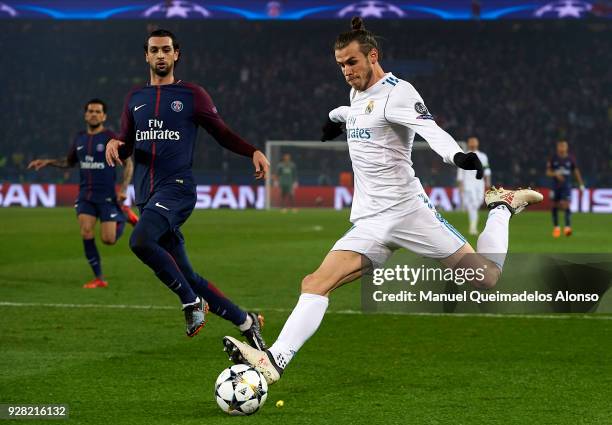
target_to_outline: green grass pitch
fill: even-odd
[[[305,345],[285,373],[281,382],[270,388],[268,401],[261,411],[248,418],[229,417],[219,410],[213,398],[213,384],[219,372],[229,364],[220,344],[223,334],[237,335],[231,324],[213,316],[198,337],[189,340],[183,333],[183,318],[177,298],[128,250],[129,230],[115,247],[99,246],[109,289],[85,290],[80,286],[90,278],[73,210],[65,209],[0,209],[0,403],[67,403],[70,409],[69,423],[88,424],[402,424],[612,424],[612,321],[610,316],[565,318],[421,316],[348,314],[360,309],[358,285],[346,286],[332,295],[329,312],[317,334]],[[295,303],[302,276],[315,269],[335,240],[349,228],[348,211],[301,211],[297,214],[259,211],[196,211],[183,229],[194,267],[242,306],[261,309],[266,317],[265,336],[272,343]],[[511,252],[612,252],[612,215],[574,214],[574,237],[552,240],[549,213],[526,212],[511,220]],[[465,235],[468,218],[462,214],[444,214]],[[282,408],[275,407],[276,400],[285,400]],[[16,423],[49,423],[42,420]]]

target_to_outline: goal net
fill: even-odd
[[[353,180],[352,168],[346,141],[266,141],[266,155],[271,165],[270,172],[266,179],[266,208],[341,208],[350,206],[352,198]],[[425,187],[455,187],[456,168],[445,163],[428,145],[425,141],[415,141],[413,145],[412,160],[416,175]],[[459,142],[460,146],[465,149],[465,142]]]

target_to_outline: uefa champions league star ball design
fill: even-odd
[[[264,404],[267,397],[268,387],[267,383],[262,375],[252,367],[245,365],[234,365],[222,371],[217,380],[215,386],[215,394],[217,403],[222,410],[230,415],[251,415],[258,411],[260,407]]]

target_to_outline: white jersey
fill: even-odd
[[[411,84],[388,73],[382,79],[365,91],[350,90],[350,107],[344,106],[332,110],[328,115],[333,122],[346,122],[348,144],[354,175],[354,194],[351,215],[351,222],[378,214],[391,209],[401,210],[408,205],[408,201],[424,191],[412,167],[411,153],[415,132],[425,139],[433,150],[440,155],[445,162],[452,164],[454,155],[462,150],[453,138],[438,126],[428,111],[422,98]]]
[[[476,170],[465,170],[459,168],[457,172],[457,181],[462,183],[463,187],[463,192],[480,192],[484,193],[485,185],[485,179],[479,179],[481,180],[476,179]],[[487,155],[478,150],[474,152],[479,158],[483,166],[484,172],[484,176],[491,176],[491,171]]]

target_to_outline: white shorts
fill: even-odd
[[[482,204],[484,200],[484,191],[480,190],[466,190],[468,191],[463,191],[461,195],[462,199],[462,204],[465,209],[470,210],[475,210],[479,209]]]
[[[332,248],[331,251],[343,250],[356,252],[368,257],[375,267],[381,267],[397,248],[404,248],[416,254],[431,258],[445,258],[454,253],[466,243],[465,238],[436,211],[426,195],[422,193],[402,205],[401,211],[387,212],[358,220]]]

